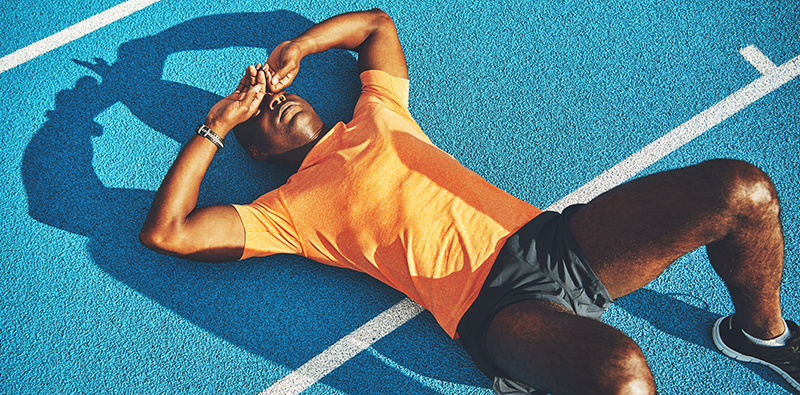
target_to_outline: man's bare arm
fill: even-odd
[[[359,53],[358,62],[359,71],[372,70],[380,70],[401,78],[408,78],[407,65],[394,23],[386,13],[378,9],[368,11],[354,12],[338,15],[317,24],[296,38],[282,43],[272,52],[268,60],[269,87],[272,92],[277,92],[290,85],[299,70],[300,61],[306,56],[335,48],[351,50]]]
[[[408,78],[405,59],[394,24],[384,11],[376,10],[348,13],[336,16],[314,26],[295,39],[280,44],[272,53],[264,66],[250,67],[235,91],[212,108],[206,119],[206,124],[223,138],[234,126],[253,116],[268,89],[276,92],[291,84],[299,69],[299,63],[305,56],[335,48],[347,49],[359,52],[359,70],[381,70],[398,77]],[[181,151],[161,185],[140,233],[140,240],[145,246],[162,253],[202,261],[228,261],[240,258],[244,247],[244,229],[236,210],[231,206],[196,207],[200,184],[217,149],[215,145],[203,137],[194,136]]]
[[[232,206],[218,206],[196,207],[201,182],[218,148],[208,139],[195,135],[183,148],[159,188],[139,236],[140,241],[149,248],[161,253],[194,260],[215,262],[236,260],[242,256],[244,245],[244,229],[237,212]],[[235,126],[255,114],[266,92],[266,67],[249,66],[234,92],[217,103],[208,113],[205,123],[222,138]]]

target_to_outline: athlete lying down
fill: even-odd
[[[612,301],[645,286],[680,256],[706,245],[709,261],[728,287],[737,314],[719,319],[713,326],[713,340],[726,355],[769,364],[800,390],[800,328],[782,317],[779,295],[784,249],[777,194],[768,176],[750,164],[733,160],[714,160],[629,181],[585,204],[568,207],[562,213],[544,212],[498,189],[433,145],[408,113],[408,76],[405,58],[393,21],[381,10],[341,14],[316,25],[296,38],[278,45],[263,65],[249,66],[234,92],[212,107],[198,131],[181,151],[161,185],[140,234],[141,243],[158,252],[200,261],[229,261],[279,253],[293,253],[327,264],[365,272],[408,296],[430,311],[448,335],[459,338],[479,369],[494,380],[496,393],[544,392],[585,394],[626,393],[656,393],[655,383],[640,348],[623,333],[598,320]],[[300,166],[287,183],[249,204],[196,207],[200,182],[225,137],[235,127],[236,138],[251,158]],[[304,56],[339,47],[357,52],[362,90],[351,121],[327,127],[305,100],[284,91],[298,74]]]

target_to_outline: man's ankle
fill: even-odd
[[[791,333],[784,319],[784,324],[785,328],[784,332],[780,335],[774,338],[768,339],[761,339],[751,335],[742,328],[742,331],[747,339],[751,342],[757,345],[765,347],[781,347],[785,345],[787,340],[791,339]]]

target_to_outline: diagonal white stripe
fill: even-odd
[[[691,119],[679,126],[593,179],[584,185],[550,206],[548,210],[560,211],[571,204],[587,202],[605,191],[626,181],[665,156],[686,144],[747,106],[800,75],[800,56],[792,59],[772,72],[757,79]]]
[[[129,0],[80,22],[65,29],[5,56],[0,59],[0,73],[4,72],[79,38],[157,2],[161,0]]]
[[[774,73],[761,77],[668,133],[546,209],[559,211],[570,204],[590,200],[604,191],[618,185],[663,157],[760,98],[800,75],[800,55],[776,69]],[[260,393],[260,395],[297,395],[315,383],[342,364],[421,312],[423,308],[407,297],[355,330],[299,368]]]
[[[295,395],[300,393],[342,364],[418,314],[424,310],[421,306],[407,298],[405,298],[355,330],[303,365],[268,388],[260,393],[260,395]]]

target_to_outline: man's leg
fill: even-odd
[[[548,301],[536,300],[526,300],[508,306],[500,311],[491,322],[486,335],[486,347],[492,361],[515,380],[525,383],[539,390],[554,394],[655,394],[655,385],[644,356],[635,342],[618,330],[597,320],[576,315],[562,306]]]
[[[781,315],[779,297],[783,255],[783,240],[776,192],[768,177],[752,165],[740,161],[718,160],[637,179],[606,192],[576,212],[570,220],[570,231],[592,268],[614,298],[628,294],[650,282],[679,257],[706,244],[712,265],[727,284],[741,323],[749,334],[766,339],[780,335],[785,328]],[[652,393],[652,377],[637,346],[624,335],[600,322],[575,316],[541,302],[521,302],[502,309],[490,324],[485,341],[492,361],[515,378],[535,387],[559,393]]]
[[[784,247],[777,194],[767,175],[753,166],[744,162],[728,160],[715,160],[634,180],[602,195],[574,214],[570,221],[570,230],[590,265],[614,298],[626,295],[649,283],[679,257],[705,244],[711,264],[727,285],[740,322],[747,333],[765,340],[780,335],[785,328],[781,315],[779,294],[784,254]]]

